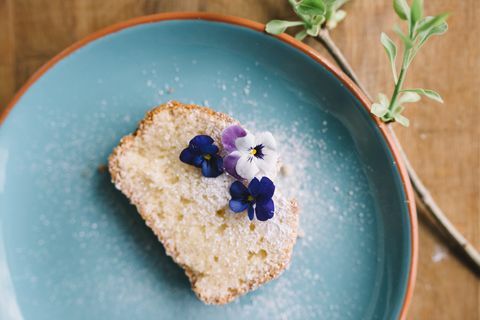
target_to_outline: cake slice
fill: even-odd
[[[267,221],[249,220],[246,212],[234,213],[229,208],[229,187],[236,180],[225,173],[215,178],[204,178],[199,170],[178,160],[180,153],[194,136],[202,134],[210,135],[221,149],[221,133],[227,127],[238,122],[226,115],[207,108],[194,105],[185,105],[178,102],[170,102],[149,111],[134,134],[124,137],[109,158],[109,168],[114,185],[124,193],[137,208],[140,214],[164,246],[167,254],[184,269],[197,296],[206,304],[224,304],[270,280],[280,275],[288,265],[297,236],[298,222],[298,209],[294,200],[287,200],[280,195],[282,190],[275,190],[275,216]]]

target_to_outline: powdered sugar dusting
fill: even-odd
[[[18,285],[19,296],[35,295],[34,299],[22,302],[28,307],[46,312],[65,310],[83,312],[97,312],[95,319],[107,314],[119,318],[139,318],[146,314],[168,317],[221,319],[230,318],[280,319],[345,319],[372,318],[371,304],[376,302],[384,260],[379,240],[382,235],[370,187],[352,139],[346,129],[321,105],[328,102],[319,89],[319,97],[303,90],[300,84],[292,83],[265,61],[253,61],[247,66],[231,66],[231,51],[217,57],[218,69],[206,69],[206,58],[201,55],[161,61],[143,62],[136,71],[123,77],[120,70],[85,72],[85,76],[74,80],[63,97],[49,96],[40,102],[26,99],[28,113],[37,127],[38,135],[15,138],[16,146],[10,146],[8,164],[19,163],[7,172],[20,181],[28,181],[28,185],[14,190],[30,195],[29,202],[18,204],[23,209],[5,218],[6,232],[11,246],[9,253],[13,282]],[[182,270],[166,256],[162,247],[127,200],[114,188],[107,173],[98,172],[97,165],[106,163],[106,158],[122,136],[133,131],[148,109],[172,99],[186,103],[207,104],[238,119],[251,131],[271,131],[277,139],[281,160],[281,171],[276,182],[278,192],[298,200],[301,209],[300,220],[303,236],[297,240],[290,266],[279,278],[225,306],[206,306],[197,300],[191,291]],[[92,94],[78,95],[79,81],[90,76],[95,87]],[[6,179],[5,200],[12,194],[7,185],[14,179]]]
[[[365,312],[361,307],[367,303],[369,296],[362,293],[370,287],[373,293],[380,284],[381,273],[377,273],[375,267],[384,263],[383,257],[377,249],[376,214],[369,186],[351,138],[342,125],[330,115],[313,105],[313,100],[301,91],[295,91],[298,101],[295,105],[286,104],[282,112],[278,110],[279,101],[278,73],[258,78],[251,75],[252,68],[260,68],[262,64],[258,63],[251,67],[230,75],[222,70],[216,72],[217,78],[211,85],[220,97],[216,100],[206,97],[202,99],[190,99],[190,103],[203,104],[224,112],[240,120],[244,127],[253,132],[271,131],[277,140],[280,158],[280,173],[275,181],[278,192],[287,197],[296,199],[301,209],[300,222],[303,237],[299,238],[293,255],[291,268],[280,278],[241,299],[227,310],[234,309],[233,315],[238,313],[253,316],[259,319],[268,319],[273,313],[280,318],[316,318],[320,316],[331,319],[346,319]],[[307,280],[307,275],[316,280]],[[297,288],[303,288],[300,294]]]
[[[274,289],[268,291],[274,294],[254,298],[251,305],[244,310],[259,319],[267,319],[273,313],[278,314],[280,319],[312,319],[321,316],[330,319],[342,319],[359,311],[352,309],[356,304],[348,301],[354,301],[360,297],[356,292],[345,293],[344,300],[345,304],[333,304],[324,309],[319,309],[316,299],[323,301],[336,300],[329,290],[331,279],[325,279],[321,268],[314,271],[310,268],[312,255],[320,252],[339,257],[343,255],[340,248],[352,245],[348,237],[356,232],[361,235],[376,221],[370,202],[362,200],[368,192],[366,181],[357,178],[364,173],[355,163],[355,155],[335,146],[328,133],[329,120],[323,120],[317,132],[321,132],[320,136],[302,128],[303,121],[293,121],[287,126],[274,118],[262,123],[253,120],[245,122],[245,127],[254,132],[260,130],[270,130],[276,138],[280,157],[280,173],[275,182],[279,193],[297,200],[301,209],[300,218],[300,225],[303,235],[298,241],[292,261],[292,269],[271,285]],[[339,281],[344,277],[353,279],[360,276],[356,272],[364,272],[370,255],[375,259],[375,251],[371,249],[375,234],[361,236],[365,239],[358,242],[358,250],[367,250],[367,257],[360,253],[357,257],[344,258],[354,260],[348,275],[336,274]],[[316,292],[315,296],[304,296],[301,305],[294,302],[298,291],[297,283],[307,281]],[[351,180],[339,179],[345,172],[350,172]],[[348,138],[336,136],[334,141]],[[351,234],[351,228],[357,231]],[[339,130],[334,126],[333,130]]]
[[[448,255],[447,250],[443,247],[439,245],[436,245],[434,249],[434,251],[431,257],[431,259],[434,263],[438,263],[442,261],[448,257]]]

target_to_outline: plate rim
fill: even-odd
[[[370,118],[380,131],[394,159],[394,165],[399,173],[406,197],[410,223],[411,255],[406,291],[403,300],[403,304],[398,319],[405,319],[412,297],[415,284],[418,258],[418,235],[417,214],[413,189],[404,163],[399,150],[387,126],[371,114],[368,107],[372,103],[353,81],[342,71],[313,48],[289,35],[284,33],[280,35],[270,35],[301,51],[325,68],[340,80],[351,93],[358,99],[360,103],[368,112]],[[204,12],[168,12],[136,17],[111,25],[90,34],[72,44],[53,57],[42,66],[24,83],[4,109],[0,113],[0,126],[3,124],[10,112],[29,89],[39,79],[50,69],[63,59],[88,44],[101,38],[125,29],[144,24],[173,20],[204,20],[214,22],[219,22],[247,28],[264,34],[265,25],[249,19],[226,15]]]

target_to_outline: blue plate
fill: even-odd
[[[311,50],[287,36],[273,37],[261,32],[261,25],[239,19],[197,14],[175,14],[142,18],[112,27],[75,45],[48,64],[22,91],[0,129],[0,319],[11,319],[363,319],[394,319],[404,314],[414,279],[415,251],[415,215],[408,182],[389,144],[385,129],[371,118],[355,88]],[[301,224],[304,236],[298,240],[290,267],[281,277],[225,306],[207,306],[196,299],[182,270],[173,262],[124,196],[112,186],[108,172],[99,169],[121,137],[133,131],[148,109],[172,99],[204,105],[232,115],[253,128],[273,131],[282,145],[285,162],[293,164],[290,189],[294,191],[302,207]]]

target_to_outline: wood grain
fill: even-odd
[[[432,193],[452,221],[475,246],[480,247],[480,120],[480,81],[477,75],[480,71],[480,46],[478,42],[480,29],[476,19],[480,19],[480,7],[476,0],[427,0],[426,13],[452,12],[449,32],[444,36],[433,39],[418,56],[407,79],[407,85],[437,89],[446,100],[443,106],[427,100],[411,106],[406,113],[413,123],[408,130],[398,127],[397,132],[413,164]],[[239,16],[262,22],[275,18],[293,18],[286,1],[274,0],[263,1],[253,0],[162,0],[0,0],[0,105],[4,106],[19,88],[37,68],[68,45],[90,33],[113,23],[137,16],[167,11],[206,11]],[[420,209],[420,251],[417,284],[409,314],[410,319],[480,319],[480,281],[446,245],[426,215]],[[379,32],[389,30],[397,20],[391,8],[391,1],[355,0],[345,6],[349,16],[331,35],[349,60],[364,84],[371,93],[382,92],[390,93],[392,82],[387,60],[379,42]],[[326,54],[315,41],[309,40],[309,44]]]

